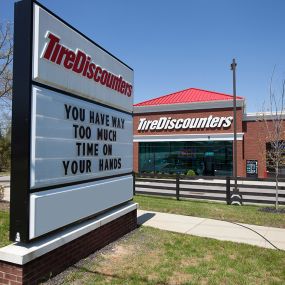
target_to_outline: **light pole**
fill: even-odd
[[[233,151],[233,168],[234,182],[234,186],[233,193],[231,197],[231,204],[241,205],[241,201],[242,197],[239,194],[239,190],[237,187],[237,123],[236,104],[236,68],[237,64],[234,58],[231,64],[231,69],[233,72],[233,114],[234,132]]]

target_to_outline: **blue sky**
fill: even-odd
[[[281,87],[281,79],[285,77],[285,0],[177,0],[111,0],[107,1],[87,0],[76,1],[66,0],[41,0],[40,2],[129,65],[135,69],[135,94],[134,101],[138,102],[188,88],[192,87],[232,94],[232,74],[230,70],[230,64],[234,56],[237,61],[237,94],[246,97],[247,103],[247,111],[252,112],[261,110],[262,103],[268,96],[270,77],[276,64],[276,68],[274,84],[277,92]],[[7,0],[0,0],[0,14],[1,20],[13,20],[13,1]]]

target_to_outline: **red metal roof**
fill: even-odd
[[[210,91],[199,89],[194,88],[191,88],[173,93],[152,99],[135,104],[133,105],[136,106],[146,106],[168,104],[179,104],[188,103],[201,102],[218,101],[233,100],[233,96],[226,94]],[[244,99],[243,97],[237,96],[237,99]]]

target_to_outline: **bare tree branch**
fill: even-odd
[[[13,44],[12,25],[9,23],[1,23],[0,26],[0,94],[1,102],[5,102],[4,106],[8,105],[9,109],[11,107],[12,97],[12,72],[13,50]],[[3,109],[3,104],[2,107]]]
[[[285,167],[285,144],[284,119],[284,109],[285,87],[285,80],[282,80],[282,86],[280,94],[276,94],[273,88],[273,79],[275,70],[275,66],[270,79],[269,94],[269,105],[268,107],[269,113],[265,107],[265,104],[263,104],[263,110],[261,118],[259,121],[262,125],[260,129],[264,131],[259,132],[265,136],[259,139],[261,146],[262,152],[266,158],[266,165],[270,170],[274,169],[275,174],[276,190],[276,201],[275,206],[277,210],[279,202],[278,203],[279,176],[280,168]],[[264,139],[266,143],[264,147]]]

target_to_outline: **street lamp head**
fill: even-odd
[[[237,65],[237,62],[236,64],[235,59],[233,59],[231,66],[231,70],[235,70]]]

